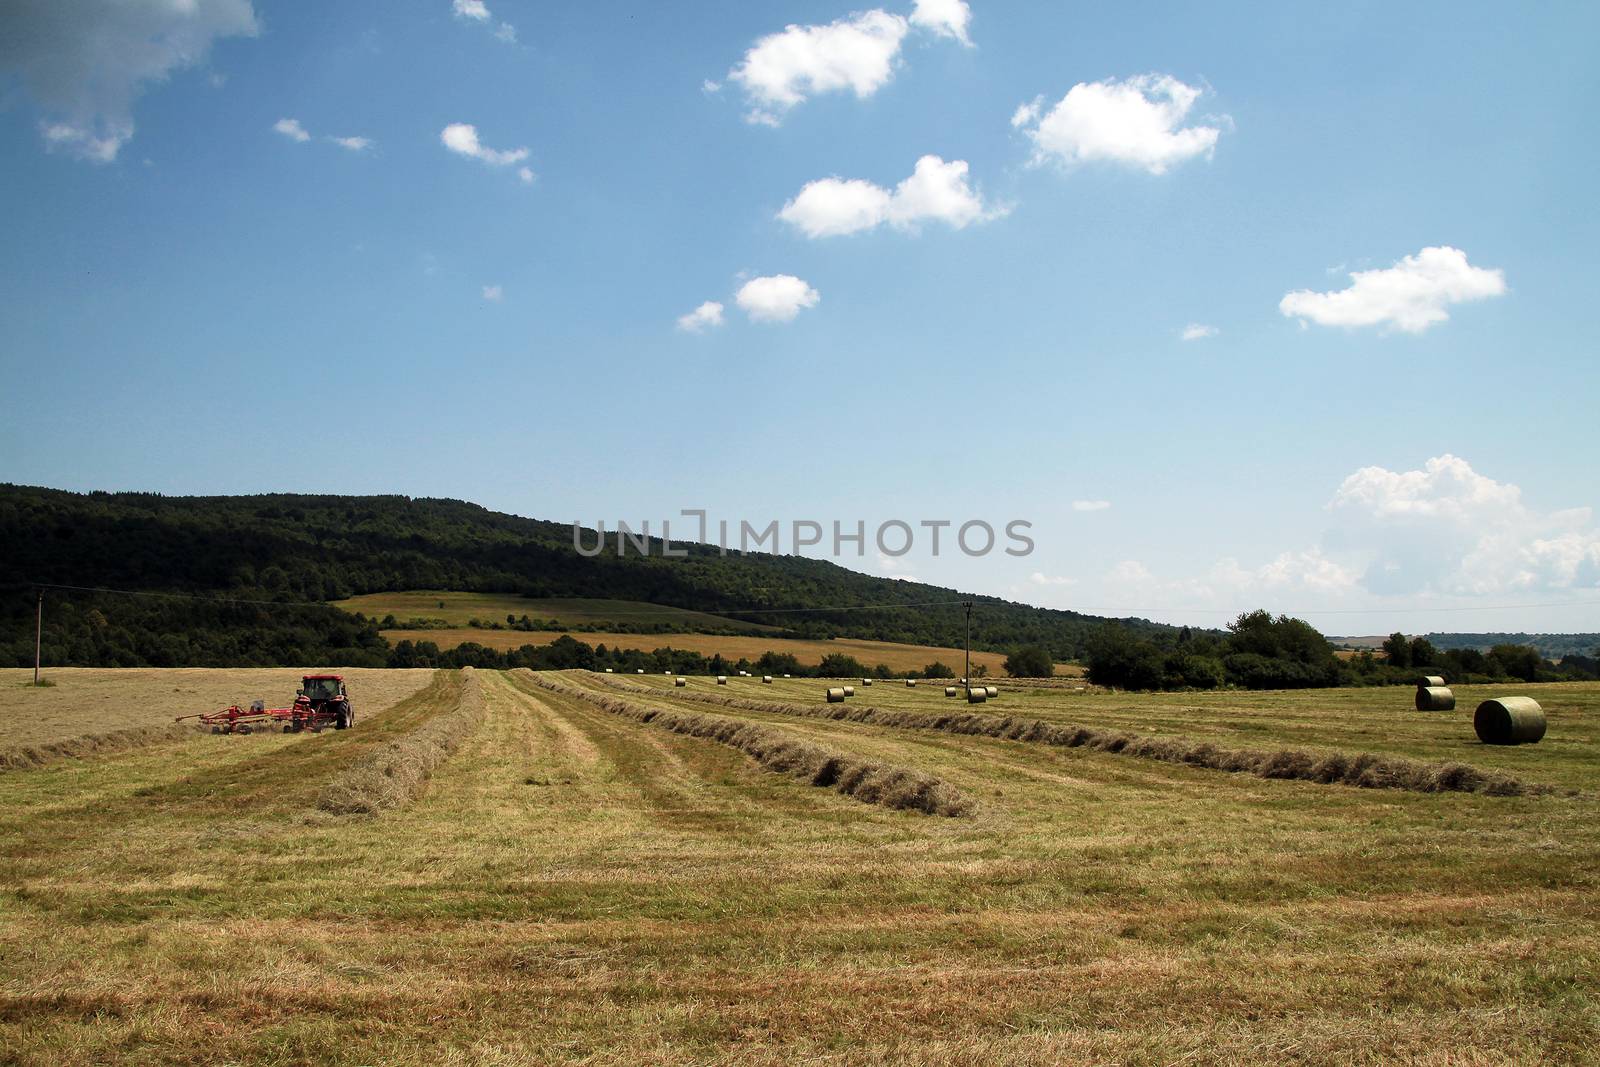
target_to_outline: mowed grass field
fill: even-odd
[[[1367,750],[1472,763],[1557,788],[1542,796],[1418,793],[1257,778],[1109,753],[707,706],[696,697],[723,694],[815,705],[818,683],[709,682],[630,699],[777,728],[818,746],[935,775],[974,803],[954,819],[889,809],[766,771],[735,749],[601,709],[615,682],[568,671],[557,678],[579,694],[546,692],[529,673],[465,671],[397,682],[390,708],[368,707],[356,730],[312,736],[186,737],[124,752],[0,774],[0,1050],[4,1062],[456,1064],[1595,1063],[1600,1042],[1600,685],[1527,686],[1550,712],[1550,734],[1537,746],[1489,750],[1471,738],[1472,693],[1453,714],[1411,711],[1408,690],[1137,696],[1048,687],[1010,688],[980,711],[1219,740],[1233,746]],[[331,816],[316,806],[321,787],[353,764],[481,697],[483,720],[410,803],[373,816]],[[157,694],[165,680],[105,670],[8,699],[0,739],[33,698],[89,697],[99,685]],[[875,685],[855,703],[951,711],[939,688]]]
[[[778,629],[769,625],[746,622],[707,613],[644,602],[587,598],[530,598],[509,594],[433,591],[426,590],[369,594],[331,602],[334,607],[380,619],[393,613],[397,620],[438,619],[454,627],[465,627],[474,617],[485,622],[504,622],[507,615],[559,621],[566,626],[608,623],[627,626],[660,623],[711,629],[732,629],[758,632]]]
[[[767,651],[792,654],[804,665],[815,666],[830,652],[853,656],[870,670],[881,663],[896,671],[919,670],[937,660],[960,673],[966,656],[962,649],[844,638],[825,640],[778,639],[755,636],[725,636],[689,633],[643,634],[578,632],[570,635],[590,645],[650,652],[665,647],[709,655],[720,654],[732,663],[742,658],[754,661]],[[383,630],[382,635],[392,644],[401,640],[432,641],[444,650],[469,641],[502,651],[529,645],[547,645],[568,631],[498,631],[467,628],[420,630]],[[971,660],[974,670],[983,665],[991,676],[1004,675],[1005,654],[973,651]],[[1057,665],[1057,672],[1068,675],[1082,672],[1072,665]]]

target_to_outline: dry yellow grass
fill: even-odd
[[[271,708],[291,704],[304,673],[339,673],[346,678],[358,716],[392,705],[427,684],[433,671],[311,667],[218,669],[190,668],[132,668],[113,670],[90,668],[47,668],[43,675],[55,685],[38,689],[26,684],[32,677],[32,669],[0,669],[0,749],[141,727],[170,725],[177,716],[217,710],[236,702],[245,707],[252,699],[264,699]]]
[[[939,820],[867,805],[766,772],[728,746],[643,725],[564,694],[532,692],[485,670],[483,719],[409,804],[368,820],[317,813],[318,790],[370,751],[457,709],[460,684],[445,677],[355,730],[316,737],[210,737],[0,777],[0,1060],[22,1064],[160,1063],[611,1064],[1593,1064],[1600,1024],[1600,686],[1548,687],[1553,729],[1543,744],[1491,754],[1525,776],[1579,787],[1579,795],[1499,797],[1360,789],[1254,778],[1080,749],[719,709],[717,715],[778,725],[818,746],[924,770],[979,801],[971,817]],[[1295,745],[1389,724],[1401,750],[1432,760],[1456,754],[1456,721],[1410,712],[1408,692],[1315,692],[1159,699],[1042,689],[1001,695],[1038,718],[1129,724]],[[908,708],[920,693],[883,686]]]
[[[792,654],[803,664],[816,665],[830,652],[853,656],[870,669],[881,663],[896,671],[919,670],[936,660],[961,673],[965,661],[962,649],[843,638],[828,640],[794,640],[744,636],[722,636],[702,634],[637,634],[575,632],[570,635],[587,644],[650,652],[667,646],[708,656],[719,653],[732,662],[743,658],[754,661],[767,651]],[[528,645],[545,645],[564,635],[565,631],[500,631],[466,628],[426,630],[386,630],[381,633],[392,644],[400,640],[429,640],[444,650],[468,641],[501,651]],[[1003,675],[1004,654],[973,651],[972,668],[986,667],[990,675]],[[1073,668],[1058,666],[1058,672],[1070,672]]]

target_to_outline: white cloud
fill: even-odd
[[[501,151],[488,148],[480,143],[476,126],[464,123],[452,123],[444,128],[439,139],[450,151],[479,160],[491,166],[505,166],[519,163],[528,158],[530,151],[525,147]],[[525,182],[531,181],[531,175],[523,178]]]
[[[524,166],[519,168],[517,173],[520,181],[525,184],[532,184],[536,176],[531,168]]]
[[[306,131],[298,120],[293,118],[281,118],[274,124],[273,129],[277,132],[297,142],[303,143],[310,140],[310,134]]]
[[[872,229],[886,222],[902,230],[915,230],[924,221],[939,221],[958,229],[1003,214],[1004,210],[987,209],[981,196],[968,185],[968,163],[960,160],[948,162],[935,155],[925,155],[916,163],[913,175],[900,182],[892,192],[865,180],[830,178],[811,181],[777,215],[810,238],[844,235]]]
[[[1095,512],[1109,509],[1112,505],[1108,500],[1073,500],[1072,509],[1077,512]]]
[[[719,82],[709,79],[705,79],[702,83],[702,91],[707,94],[715,94],[721,91],[722,86]]]
[[[820,300],[820,294],[804,281],[792,275],[783,274],[753,278],[736,293],[735,301],[754,322],[788,322],[793,320],[801,310],[815,306]]]
[[[786,111],[816,93],[850,90],[859,98],[869,97],[890,80],[908,25],[906,18],[872,9],[825,25],[804,26],[791,24],[782,31],[760,38],[747,52],[741,64],[730,71],[728,77],[743,88],[753,107],[747,118],[756,123],[776,125]]]
[[[1351,272],[1351,286],[1333,292],[1294,291],[1285,295],[1278,306],[1282,314],[1321,325],[1351,327],[1381,325],[1416,334],[1448,319],[1448,305],[1502,295],[1507,291],[1503,271],[1470,266],[1464,251],[1446,246],[1424,248],[1414,256],[1406,256],[1391,268]]]
[[[1039,572],[1034,572],[1029,579],[1033,584],[1044,586],[1069,586],[1077,584],[1077,579],[1064,576],[1052,576]]]
[[[677,318],[677,327],[685,332],[700,333],[710,328],[719,327],[724,323],[724,305],[716,301],[706,301],[690,312]]]
[[[1153,581],[1153,575],[1141,562],[1133,560],[1119,562],[1111,568],[1106,577],[1107,582],[1119,585],[1142,585]]]
[[[350,151],[361,152],[369,148],[373,143],[371,139],[359,136],[343,137],[330,136],[328,140]]]
[[[500,302],[503,298],[503,287],[497,284],[495,285],[486,285],[482,287],[482,297],[485,301],[492,302]]]
[[[213,41],[232,36],[254,36],[259,30],[250,0],[7,0],[0,37],[0,69],[18,75],[46,118],[39,125],[48,149],[63,149],[93,162],[110,163],[134,134],[133,104],[148,83],[163,81],[175,71],[203,63]]]
[[[495,26],[492,14],[484,0],[453,0],[453,12],[456,17],[494,27],[494,36],[505,43],[516,43],[517,37],[515,27],[504,21]]]
[[[915,7],[910,19],[911,24],[940,36],[952,38],[970,47],[972,43],[968,31],[971,15],[970,6],[963,0],[915,0]]]
[[[1130,78],[1078,84],[1046,112],[1042,99],[1018,107],[1010,123],[1025,130],[1034,143],[1036,164],[1052,159],[1068,164],[1106,161],[1141,168],[1152,174],[1162,174],[1172,165],[1197,156],[1211,156],[1220,133],[1219,125],[1180,126],[1203,91],[1165,75],[1149,74]]]
[[[1198,323],[1191,323],[1184,328],[1181,333],[1181,339],[1186,342],[1210,338],[1218,335],[1220,331],[1214,326]]]
[[[1347,553],[1366,564],[1360,583],[1371,592],[1383,594],[1427,593],[1462,596],[1600,588],[1600,530],[1595,527],[1589,506],[1541,514],[1524,505],[1520,488],[1477,473],[1466,460],[1448,454],[1428,460],[1421,470],[1397,472],[1380,467],[1366,467],[1345,478],[1329,505],[1335,521],[1326,538],[1331,549]]]

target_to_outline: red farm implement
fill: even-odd
[[[291,706],[284,708],[267,708],[263,700],[255,700],[247,709],[235,704],[221,710],[178,717],[177,722],[195,718],[202,725],[210,726],[213,733],[250,733],[280,725],[284,733],[307,731],[318,732],[325,728],[346,729],[354,725],[354,712],[342,677],[337,675],[307,675],[302,680],[302,686]]]

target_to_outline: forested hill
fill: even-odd
[[[385,496],[268,495],[223,497],[177,497],[132,493],[78,493],[0,484],[0,580],[4,589],[0,651],[12,663],[25,643],[30,663],[33,583],[186,593],[287,602],[323,601],[372,592],[433,589],[640,600],[778,625],[804,636],[849,636],[938,645],[961,644],[965,616],[959,604],[922,605],[966,598],[956,590],[865,575],[825,561],[680,544],[688,558],[663,558],[656,540],[649,558],[610,550],[590,559],[573,550],[571,525],[505,515],[462,501]],[[157,627],[176,634],[203,660],[240,659],[232,651],[268,644],[284,655],[333,646],[372,647],[377,634],[311,609],[238,608],[230,614],[219,605],[171,598],[137,598],[51,591],[52,600],[140,638],[139,630]],[[1027,643],[1042,643],[1062,658],[1079,655],[1099,618],[1073,612],[1041,609],[988,597],[970,597],[978,604],[974,646],[1005,651]],[[1154,634],[1169,628],[1131,619],[1128,626]],[[804,609],[754,613],[742,609]]]

